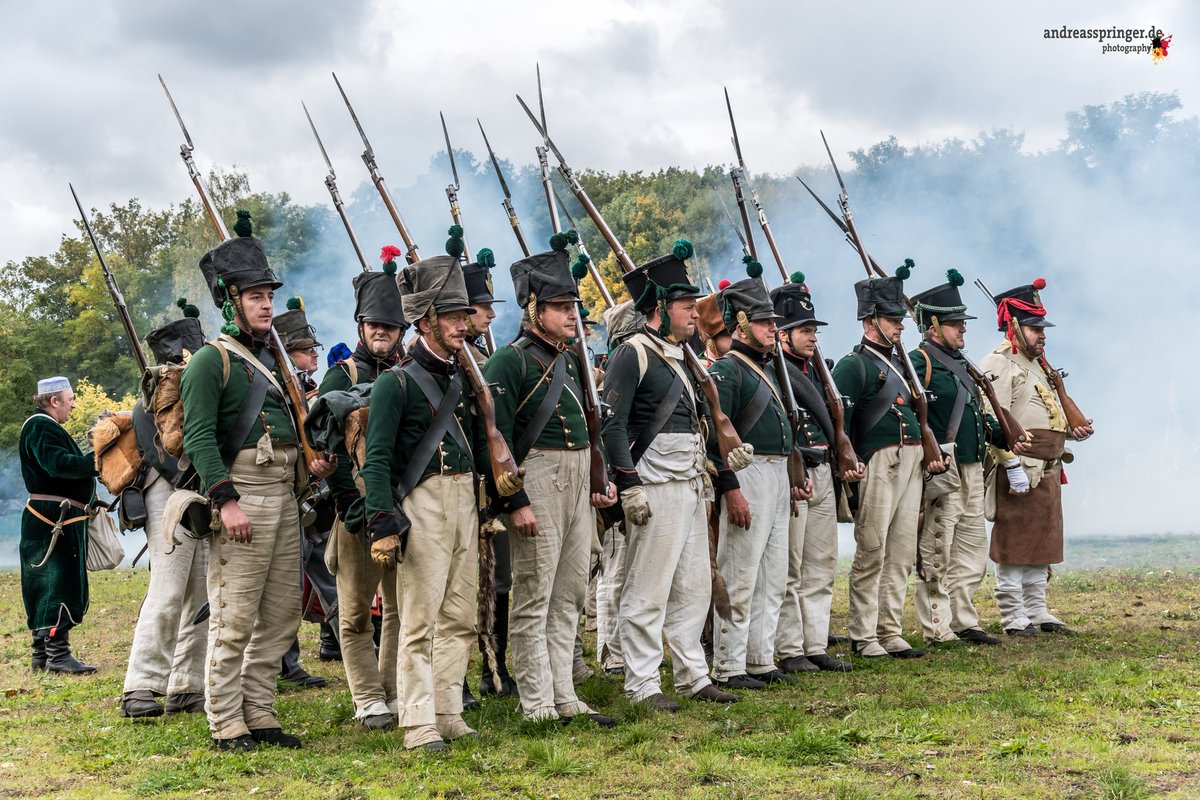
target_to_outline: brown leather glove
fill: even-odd
[[[392,568],[399,563],[403,563],[403,555],[400,549],[400,537],[396,534],[373,541],[371,545],[371,558],[377,564],[386,568]]]

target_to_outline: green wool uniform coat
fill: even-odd
[[[871,429],[856,437],[854,423],[856,413],[865,408],[879,392],[886,377],[875,362],[859,352],[855,351],[845,356],[834,366],[833,377],[838,387],[849,400],[850,405],[845,414],[846,432],[850,436],[859,457],[866,463],[876,451],[886,447],[921,443],[919,423],[912,403],[899,396],[893,400],[891,407]],[[864,338],[861,346],[869,346],[889,357],[894,366],[903,373],[904,367],[894,352]]]
[[[79,624],[87,611],[89,599],[86,557],[88,523],[86,518],[66,526],[49,560],[40,569],[32,567],[43,559],[51,539],[52,528],[31,513],[30,506],[47,519],[57,521],[60,515],[59,503],[32,499],[22,513],[20,552],[23,598],[26,610],[28,627],[32,630]],[[22,429],[18,447],[23,479],[28,493],[55,495],[89,505],[95,498],[95,471],[92,455],[83,453],[61,424],[38,410],[28,418]],[[67,511],[66,520],[84,516],[83,511],[71,506]]]
[[[929,404],[929,423],[939,443],[946,443],[950,418],[959,390],[968,393],[955,441],[955,457],[960,464],[978,463],[983,460],[987,444],[1005,448],[1006,442],[998,422],[982,409],[974,387],[965,387],[950,370],[938,361],[927,356],[925,348],[938,348],[962,363],[962,354],[943,347],[935,342],[927,340],[909,354],[918,376],[934,398]]]

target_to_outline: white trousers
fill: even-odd
[[[702,477],[642,485],[653,515],[644,527],[627,523],[626,576],[620,599],[620,639],[625,661],[625,694],[635,702],[661,692],[659,668],[663,655],[664,635],[670,650],[675,690],[689,697],[710,684],[701,639],[712,589]]]
[[[720,681],[739,674],[761,674],[774,670],[774,640],[787,580],[788,561],[789,483],[785,456],[754,456],[751,464],[736,475],[751,512],[750,529],[734,526],[729,522],[727,505],[723,504],[720,519],[720,538],[717,554],[717,566],[727,585],[731,606],[731,620],[714,617],[714,678]]]
[[[925,503],[924,529],[920,537],[919,546],[924,580],[918,579],[916,589],[916,608],[926,642],[942,642],[956,639],[955,632],[979,628],[979,616],[972,600],[987,571],[988,545],[984,514],[984,484],[982,463],[956,464],[960,477],[960,490]]]
[[[522,711],[527,718],[540,719],[591,713],[591,709],[576,696],[572,677],[576,636],[585,600],[595,527],[595,519],[588,494],[590,463],[589,450],[545,450],[534,448],[522,463],[526,470],[525,485],[538,526],[538,534],[529,538],[513,532],[510,536],[512,579],[509,638]]]
[[[137,619],[123,691],[149,690],[156,696],[204,692],[204,659],[207,646],[207,624],[193,625],[192,620],[207,598],[206,585],[209,545],[207,540],[196,540],[180,528],[177,532],[178,546],[171,545],[163,533],[163,512],[172,489],[166,479],[151,471],[147,478],[150,484],[144,492],[147,517],[145,529],[150,570],[149,586]]]
[[[600,569],[596,582],[596,647],[597,659],[602,669],[624,668],[625,664],[619,631],[622,588],[625,582],[628,543],[628,534],[622,535],[615,527],[607,531],[601,547]]]
[[[796,656],[824,654],[827,646],[834,579],[838,557],[836,503],[831,466],[824,464],[808,471],[813,483],[813,495],[805,502],[800,504],[798,517],[789,518],[789,547],[787,583],[776,635],[775,652],[779,660]]]
[[[339,635],[343,664],[357,719],[384,714],[395,710],[397,653],[399,624],[394,576],[370,558],[370,540],[365,533],[350,534],[338,518],[331,534],[331,545],[336,548],[338,563],[336,575]],[[382,598],[382,625],[379,651],[375,649],[373,620],[371,610],[378,587]]]
[[[1004,630],[1023,629],[1031,625],[1039,625],[1043,623],[1062,623],[1048,609],[1046,598],[1046,587],[1050,565],[1026,565],[996,564],[996,596],[1001,616],[1001,623]]]
[[[900,638],[902,633],[901,618],[909,573],[915,564],[917,524],[922,492],[922,448],[915,445],[883,448],[871,456],[861,485],[854,531],[856,550],[849,577],[850,593],[849,632],[852,640],[863,645],[879,644],[887,651],[908,649],[909,645]]]

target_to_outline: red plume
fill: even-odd
[[[1034,280],[1032,284],[1033,288],[1039,291],[1045,288],[1047,284],[1046,279],[1039,277]]]
[[[381,261],[386,262],[392,261],[402,254],[401,249],[391,244],[383,246],[380,256]]]
[[[717,287],[719,291],[723,290],[727,288],[731,285],[730,281],[726,279],[721,279],[718,283]]]

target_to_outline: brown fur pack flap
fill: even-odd
[[[105,411],[98,418],[88,435],[94,450],[95,463],[101,483],[114,495],[119,494],[133,482],[141,465],[141,452],[136,440],[131,413]]]
[[[365,459],[365,450],[366,446],[365,437],[369,415],[369,407],[362,407],[350,412],[344,420],[344,432],[347,452],[350,453],[355,467],[360,470]]]
[[[176,365],[167,365],[161,368],[154,387],[149,408],[154,420],[163,449],[169,454],[177,458],[183,456],[183,410],[180,393],[181,379],[183,368]]]

